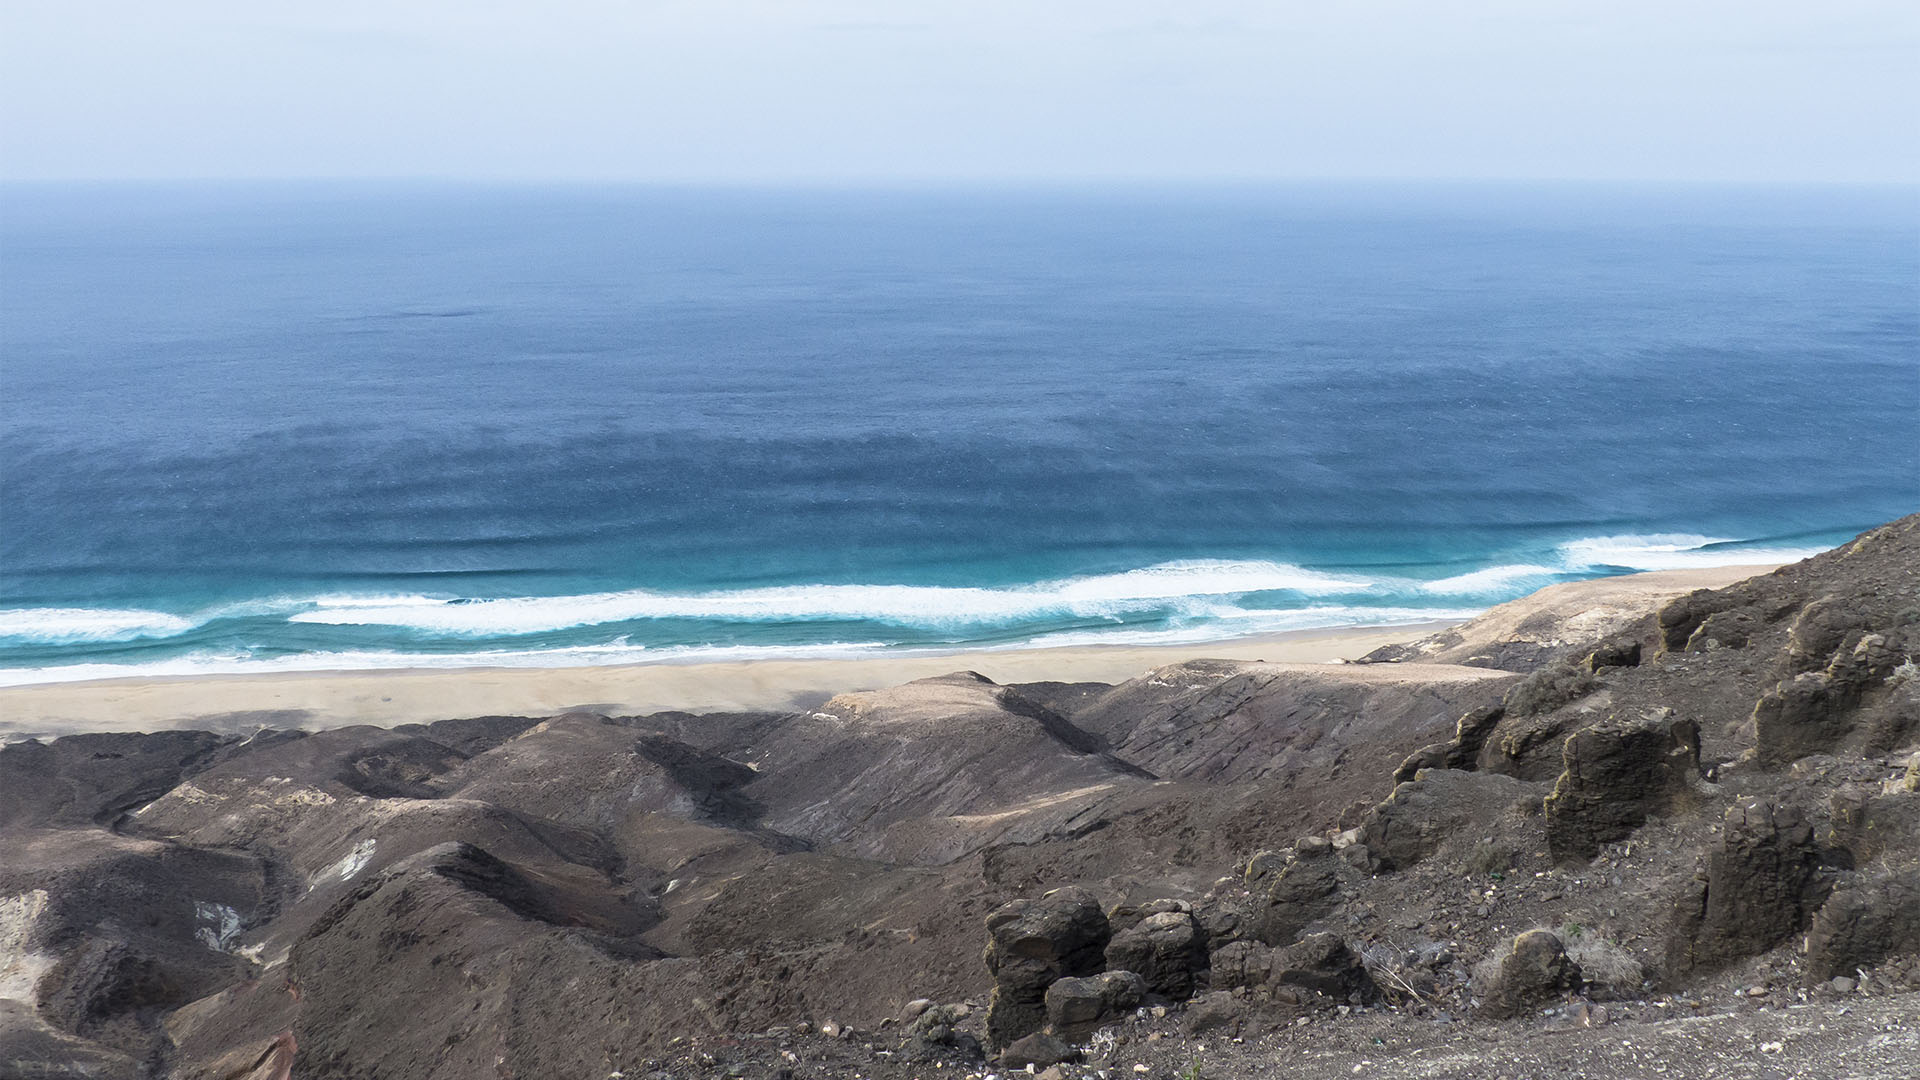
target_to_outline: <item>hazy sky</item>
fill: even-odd
[[[824,180],[1346,177],[1526,177],[1920,181],[1920,3],[1876,0],[1238,0],[522,0],[0,0],[0,177],[405,176],[763,181]]]

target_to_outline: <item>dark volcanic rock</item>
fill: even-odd
[[[1205,939],[1191,914],[1169,910],[1155,914],[1114,936],[1106,948],[1105,956],[1107,968],[1137,973],[1149,991],[1182,1001],[1193,992],[1196,974],[1206,966]]]
[[[1820,597],[1806,604],[1795,616],[1789,630],[1787,645],[1781,659],[1781,678],[1790,680],[1797,675],[1825,668],[1848,636],[1866,626],[1868,616],[1853,599],[1828,595]]]
[[[1290,944],[1300,930],[1332,909],[1336,902],[1340,884],[1341,864],[1330,845],[1310,845],[1278,871],[1266,875],[1252,886],[1255,892],[1254,933],[1259,940],[1271,945]]]
[[[1892,855],[1910,859],[1920,856],[1920,792],[1911,789],[1872,794],[1858,789],[1843,789],[1832,796],[1834,842],[1847,850],[1855,864],[1862,865]],[[1908,777],[1916,776],[1914,769],[1920,769],[1920,755],[1916,755]]]
[[[1215,991],[1265,985],[1271,979],[1273,955],[1278,951],[1254,941],[1240,940],[1218,946],[1210,953],[1210,984]]]
[[[1752,712],[1758,756],[1763,766],[1776,768],[1808,755],[1830,749],[1853,729],[1852,716],[1841,695],[1833,691],[1828,678],[1823,672],[1806,672],[1780,684],[1760,698]]]
[[[1226,991],[1217,991],[1206,994],[1190,1006],[1183,1018],[1182,1027],[1188,1035],[1200,1035],[1217,1031],[1233,1034],[1244,1023],[1248,1010],[1245,1004]]]
[[[1739,605],[1741,597],[1730,590],[1713,590],[1701,589],[1673,600],[1659,611],[1657,618],[1662,644],[1668,650],[1683,650],[1696,631],[1711,617]]]
[[[32,740],[0,746],[0,830],[37,826],[111,824],[117,817],[159,797],[213,761],[220,750],[238,741],[233,737],[198,731],[178,731],[149,734],[80,734],[44,743]]]
[[[984,960],[995,982],[987,1019],[988,1043],[1002,1048],[1023,1036],[1039,1031],[1047,1021],[1045,994],[1057,979],[1094,974],[1103,970],[1110,931],[1098,901],[1083,889],[1066,887],[1038,898],[1013,900],[993,912],[985,921],[989,940]]]
[[[1560,938],[1550,930],[1531,930],[1516,936],[1511,943],[1476,970],[1474,987],[1483,1015],[1496,1018],[1515,1016],[1578,989],[1583,981],[1579,967],[1568,955]]]
[[[1152,916],[1165,913],[1194,913],[1194,904],[1184,900],[1158,898],[1140,903],[1122,903],[1114,906],[1107,911],[1107,916],[1112,933],[1117,936],[1131,929]]]
[[[1397,784],[1412,780],[1421,769],[1446,769],[1471,771],[1475,768],[1486,739],[1497,727],[1504,716],[1504,709],[1496,704],[1471,710],[1460,717],[1452,739],[1424,747],[1403,761],[1394,773],[1393,780]]]
[[[1504,697],[1502,705],[1505,713],[1516,718],[1550,713],[1593,692],[1600,684],[1588,667],[1568,659],[1534,672],[1513,686]]]
[[[1745,610],[1718,611],[1704,618],[1687,638],[1683,648],[1686,652],[1705,652],[1723,648],[1738,649],[1746,647],[1753,636],[1763,629],[1764,623],[1755,613]]]
[[[1670,966],[1677,971],[1718,964],[1768,951],[1805,927],[1815,910],[1825,899],[1831,883],[1820,874],[1822,860],[1810,825],[1796,808],[1756,801],[1728,810],[1720,848],[1710,856],[1704,892],[1684,899]]]
[[[1476,823],[1495,821],[1502,811],[1524,798],[1542,798],[1544,786],[1497,774],[1423,769],[1418,778],[1398,785],[1390,797],[1372,810],[1363,825],[1363,841],[1384,870],[1399,869],[1413,865],[1449,843],[1471,833]]]
[[[1504,673],[1438,665],[1414,665],[1386,669],[1375,666],[1288,665],[1207,660],[1159,668],[1148,677],[1120,685],[1076,713],[1074,722],[1110,745],[1115,754],[1162,778],[1200,780],[1216,783],[1254,781],[1270,775],[1338,775],[1347,748],[1368,744],[1377,753],[1397,744],[1410,751],[1447,734],[1464,711],[1494,704],[1514,678]],[[1376,782],[1378,768],[1360,774]],[[1364,789],[1353,783],[1354,798]]]
[[[1642,646],[1640,641],[1632,637],[1623,636],[1606,641],[1589,653],[1583,663],[1588,670],[1596,674],[1606,668],[1639,666],[1642,656]]]
[[[1271,981],[1312,990],[1339,1001],[1370,1001],[1379,997],[1379,990],[1360,958],[1339,935],[1328,933],[1310,934],[1294,945],[1279,951],[1270,963]]]
[[[1075,1049],[1053,1036],[1040,1031],[1022,1037],[1009,1044],[997,1057],[999,1064],[1006,1068],[1025,1069],[1030,1066],[1037,1069],[1075,1060],[1079,1055]]]
[[[1863,967],[1870,967],[1891,956],[1920,953],[1920,875],[1910,867],[1900,871],[1885,872],[1839,887],[1815,915],[1807,934],[1807,971],[1816,980],[1852,975]]]
[[[1109,971],[1098,975],[1083,978],[1073,977],[1057,980],[1045,991],[1047,1030],[1063,1039],[1078,1043],[1084,1040],[1099,1028],[1124,1019],[1140,1006],[1148,989],[1140,976],[1130,971]]]
[[[1544,802],[1548,842],[1555,858],[1591,858],[1603,845],[1632,834],[1651,814],[1668,812],[1686,799],[1699,775],[1699,732],[1694,722],[1673,718],[1669,709],[1632,718],[1616,717],[1577,732],[1566,740],[1563,750],[1565,770]]]

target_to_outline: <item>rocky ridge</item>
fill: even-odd
[[[0,747],[0,1077],[930,1076],[1021,1070],[1065,1076],[1636,1075],[1841,1075],[1906,1076],[1920,1056],[1920,704],[1920,518],[1905,518],[1812,560],[1645,610],[1527,624],[1504,612],[1354,665],[1315,668],[1194,660],[1122,684],[998,686],[968,672],[835,699],[802,713],[469,718],[395,728],[77,736]]]

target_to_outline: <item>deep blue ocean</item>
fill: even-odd
[[[0,684],[145,673],[474,664],[550,664],[1086,642],[1194,642],[1273,630],[1456,617],[1556,581],[1644,569],[1795,558],[1920,507],[1920,196],[1912,189],[1391,185],[1011,191],[802,191],[207,184],[0,189]]]

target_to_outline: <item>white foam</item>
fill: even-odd
[[[905,657],[1028,648],[1109,645],[1194,644],[1285,631],[1379,625],[1384,626],[1466,619],[1481,609],[1343,606],[1318,606],[1289,610],[1240,612],[1237,619],[1201,619],[1179,627],[1151,630],[1078,630],[1039,635],[1001,644],[903,646],[885,642],[840,642],[803,645],[695,645],[652,648],[621,643],[542,649],[485,651],[456,654],[361,651],[317,652],[267,658],[203,653],[137,664],[81,664],[0,670],[0,687],[108,679],[186,677],[332,671],[423,669],[589,667],[628,664],[669,664],[776,659],[852,659],[880,655]]]
[[[1091,630],[1062,632],[1038,636],[1012,645],[991,647],[988,651],[1010,648],[1061,647],[1104,645],[1172,645],[1199,644],[1262,634],[1372,626],[1388,627],[1427,623],[1466,620],[1483,612],[1482,608],[1353,607],[1320,606],[1283,611],[1249,612],[1229,626],[1204,623],[1155,630]]]
[[[1534,564],[1512,564],[1492,567],[1419,584],[1420,590],[1433,595],[1462,596],[1506,591],[1521,583],[1543,582],[1566,572],[1562,569]]]
[[[1362,592],[1374,582],[1265,561],[1200,560],[1171,563],[1120,573],[1001,588],[888,585],[805,585],[679,595],[641,590],[556,597],[518,597],[457,602],[420,596],[316,598],[313,609],[290,615],[291,622],[336,625],[381,625],[459,636],[497,636],[547,632],[606,623],[672,618],[765,622],[868,620],[904,626],[937,627],[1012,623],[1045,616],[1112,617],[1171,608],[1177,614],[1209,614],[1219,607],[1209,599],[1280,590],[1316,595]]]
[[[864,655],[889,646],[882,642],[831,643],[791,646],[691,646],[651,649],[623,642],[544,649],[484,651],[454,654],[366,651],[309,652],[275,657],[260,657],[231,653],[197,653],[161,660],[128,664],[92,663],[22,668],[0,668],[0,687],[128,678],[168,678],[310,672],[422,669],[585,667],[653,662],[682,662],[717,660],[836,658]]]
[[[36,643],[59,644],[99,641],[115,641],[171,636],[195,628],[199,621],[163,612],[133,609],[46,608],[0,609],[0,637]]]
[[[1749,547],[1734,539],[1691,534],[1647,534],[1589,537],[1563,543],[1557,548],[1566,567],[1574,572],[1609,567],[1643,571],[1708,568],[1721,566],[1796,562],[1821,553],[1825,548]]]

